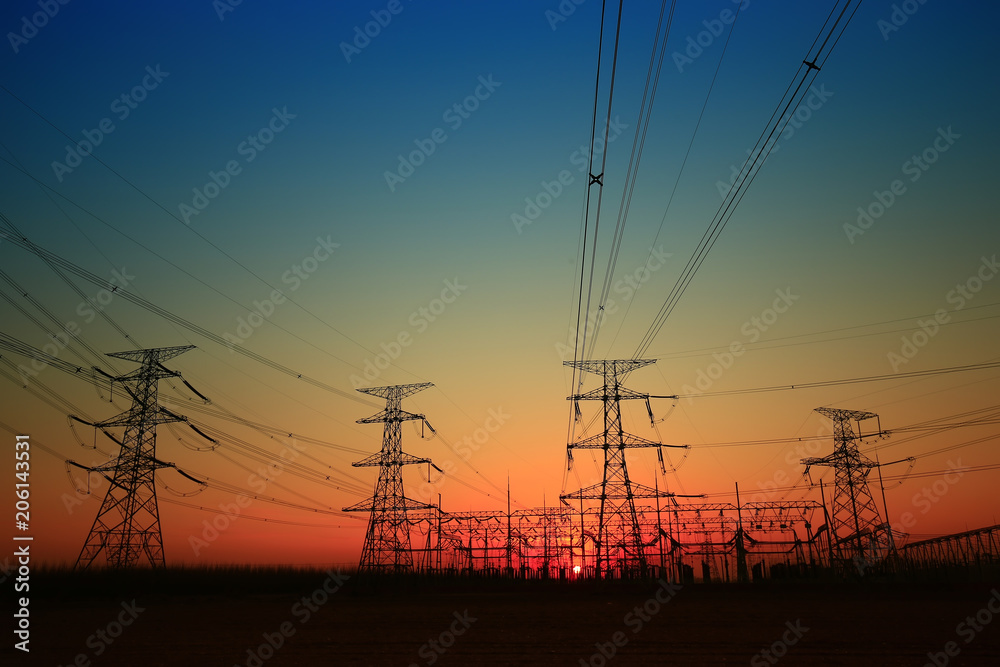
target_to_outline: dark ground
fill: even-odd
[[[938,655],[938,665],[1000,665],[1000,614],[983,612],[979,620],[995,616],[985,625],[956,627],[985,608],[1000,583],[771,583],[748,586],[688,584],[659,609],[651,601],[646,621],[632,611],[647,602],[659,588],[656,581],[572,584],[554,582],[438,581],[381,581],[376,588],[353,576],[323,604],[324,593],[316,593],[316,612],[300,604],[303,597],[322,590],[326,572],[287,574],[206,574],[167,581],[124,580],[83,582],[43,574],[31,601],[31,656],[16,651],[7,665],[91,665],[168,666],[400,665],[568,665],[717,665],[925,665],[930,652],[943,652],[948,641],[956,642],[957,656]],[[95,634],[99,630],[117,633],[116,621],[132,598],[143,611],[108,644]],[[784,637],[797,640],[780,659],[767,660],[759,653]],[[263,635],[279,632],[284,622],[287,636],[271,656]],[[428,643],[431,639],[448,644],[455,629],[454,644],[437,652]],[[606,664],[597,644],[616,653]],[[247,651],[265,645],[260,661]],[[787,629],[798,622],[801,639]],[[465,624],[455,620],[467,612]],[[1000,609],[1000,592],[993,608]]]

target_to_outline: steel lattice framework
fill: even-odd
[[[960,565],[961,566],[990,565],[995,567],[1000,565],[1000,524],[983,528],[910,543],[900,548],[899,552],[904,562],[913,569]]]
[[[661,506],[636,503],[637,524],[651,573],[657,570],[659,576],[690,580],[697,567],[703,579],[745,579],[739,572],[748,559],[755,569],[754,578],[767,576],[766,570],[774,566],[803,573],[817,566],[828,549],[819,547],[820,536],[811,531],[814,515],[822,516],[822,506],[816,501],[793,501],[753,502],[737,505],[726,503],[672,504]],[[420,569],[469,573],[502,574],[522,578],[591,578],[596,576],[596,547],[600,521],[599,507],[590,507],[580,510],[563,505],[507,511],[443,512],[437,509],[409,513],[408,518],[416,533],[426,538],[426,549],[417,551]],[[605,571],[604,577],[631,576],[631,572]]]
[[[832,558],[840,561],[841,566],[876,563],[886,557],[893,549],[892,535],[888,525],[881,518],[869,488],[867,479],[871,469],[878,467],[877,463],[864,456],[857,447],[861,438],[860,421],[878,419],[878,415],[870,412],[821,407],[815,410],[833,420],[834,451],[826,457],[802,459],[807,473],[811,466],[833,467],[835,471],[835,488],[831,520],[832,548]],[[852,421],[859,426],[856,435]]]
[[[194,347],[180,346],[113,353],[108,356],[140,363],[140,369],[113,379],[123,385],[134,401],[131,408],[115,417],[97,424],[99,428],[125,427],[119,455],[114,463],[87,469],[105,476],[110,482],[110,486],[75,565],[76,569],[87,569],[102,552],[106,555],[107,565],[112,568],[121,569],[133,567],[144,557],[152,567],[163,567],[165,563],[162,536],[155,487],[156,468],[173,467],[155,458],[156,425],[184,419],[159,406],[157,400],[158,379],[180,376],[179,372],[166,369],[162,363]]]
[[[411,570],[413,564],[409,524],[406,511],[430,509],[436,507],[407,498],[403,492],[402,466],[432,462],[427,458],[419,458],[403,452],[401,448],[401,422],[411,420],[426,421],[424,415],[411,413],[401,409],[402,399],[432,386],[432,382],[359,389],[357,391],[386,399],[386,406],[382,411],[370,417],[357,420],[360,424],[385,423],[381,451],[351,465],[355,467],[379,466],[379,477],[372,497],[349,507],[345,507],[343,511],[370,511],[370,517],[358,571],[386,572]]]
[[[656,442],[625,432],[622,427],[620,400],[649,400],[649,394],[640,394],[621,385],[624,378],[634,370],[653,364],[656,360],[631,359],[627,360],[588,360],[565,362],[563,364],[603,377],[603,385],[588,392],[571,395],[568,401],[597,400],[603,403],[603,428],[601,432],[585,439],[567,444],[568,458],[572,466],[573,449],[601,449],[605,455],[602,482],[560,496],[562,502],[592,500],[600,500],[598,532],[594,539],[596,552],[595,556],[596,576],[606,575],[613,568],[623,574],[644,572],[647,564],[635,503],[636,498],[666,498],[674,495],[635,483],[629,479],[625,454],[625,449],[663,447],[662,443]]]

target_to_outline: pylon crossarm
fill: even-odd
[[[422,464],[425,463],[434,465],[431,459],[417,457],[401,452],[398,457],[391,458],[387,457],[385,452],[379,451],[361,460],[350,464],[354,467],[372,467],[395,464],[402,465]]]
[[[575,443],[568,443],[567,448],[570,452],[574,449],[600,449],[613,446],[607,444],[605,436],[602,432],[589,437]]]
[[[394,421],[425,420],[425,416],[421,414],[412,413],[400,410],[384,410],[370,417],[355,420],[358,424],[380,423]]]
[[[829,466],[834,465],[829,461],[829,457],[818,458],[812,457],[814,458],[805,458],[800,460],[800,463],[808,468],[814,466]]]
[[[564,366],[575,367],[580,370],[607,377],[622,378],[626,375],[639,368],[656,363],[656,359],[631,359],[627,360],[594,360],[564,361]]]
[[[171,423],[181,421],[187,421],[187,418],[175,414],[159,406],[154,406],[151,411],[153,415],[148,415],[144,416],[135,414],[132,410],[126,411],[114,417],[96,424],[96,426],[103,429],[108,428],[134,425],[137,420],[141,420],[144,425],[153,426],[164,423]]]
[[[400,400],[418,392],[433,386],[433,383],[427,382],[405,385],[397,385],[368,388],[360,388],[356,390],[359,392],[383,398],[392,398]]]
[[[373,507],[374,498],[369,498],[353,505],[341,508],[345,512],[366,511],[370,511]]]
[[[133,361],[137,363],[142,363],[148,359],[152,359],[154,363],[166,361],[175,357],[187,351],[196,348],[192,345],[158,348],[147,350],[138,350],[110,353],[105,356]]]
[[[637,498],[705,498],[704,494],[690,495],[682,495],[663,490],[660,490],[633,482],[631,483],[632,497]]]
[[[604,485],[601,483],[597,483],[592,485],[570,493],[560,494],[560,500],[598,499],[602,498]]]
[[[606,393],[606,388],[602,386],[580,394],[575,394],[567,397],[567,400],[644,400],[649,398],[648,394],[641,393],[631,390],[619,385],[613,389],[612,393]]]
[[[815,411],[825,415],[835,421],[847,421],[851,420],[858,421],[878,417],[877,413],[857,410],[848,410],[824,407],[815,408]]]
[[[430,458],[418,457],[402,452],[401,451],[399,459],[399,464],[402,465],[425,464],[423,463],[434,465]],[[439,472],[440,468],[438,468]]]
[[[622,433],[622,443],[608,442],[604,433],[599,433],[574,443],[567,444],[568,449],[627,449],[657,447],[688,448],[686,445],[667,445],[640,437],[629,433]]]

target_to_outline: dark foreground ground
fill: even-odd
[[[787,583],[746,586],[689,584],[671,594],[654,581],[593,585],[529,582],[516,585],[458,580],[413,582],[383,581],[373,586],[353,576],[340,585],[321,571],[268,579],[266,574],[216,579],[201,572],[201,580],[89,582],[86,586],[59,576],[37,583],[41,590],[31,598],[31,655],[5,650],[7,665],[247,666],[326,665],[738,665],[1000,665],[1000,614],[988,609],[1000,610],[1000,585],[988,583]]]

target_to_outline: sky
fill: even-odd
[[[0,16],[6,43],[0,50],[0,212],[32,242],[156,306],[158,314],[78,277],[64,277],[11,241],[0,242],[2,333],[37,349],[72,330],[72,346],[58,346],[57,357],[88,368],[98,363],[82,346],[102,352],[193,344],[196,348],[166,363],[212,402],[209,408],[298,435],[296,455],[276,436],[204,415],[199,398],[178,381],[160,383],[163,404],[239,439],[257,454],[229,441],[214,451],[184,425],[160,426],[157,455],[196,477],[220,482],[203,491],[171,469],[158,472],[165,547],[168,562],[355,563],[367,518],[330,513],[370,496],[377,470],[349,465],[382,445],[379,424],[355,424],[381,407],[355,388],[432,381],[435,386],[406,400],[403,408],[426,415],[438,435],[404,424],[403,450],[433,459],[446,476],[416,465],[404,471],[408,492],[452,510],[504,509],[508,479],[513,508],[549,505],[600,473],[588,455],[566,470],[572,355],[601,11],[599,2],[422,3],[418,2],[268,3],[205,1],[173,3],[4,3]],[[863,2],[687,290],[642,356],[658,361],[627,378],[634,391],[689,398],[654,400],[655,430],[639,401],[624,406],[624,425],[644,437],[692,447],[668,452],[672,469],[662,476],[652,450],[629,452],[630,472],[638,482],[731,503],[736,487],[764,499],[818,498],[798,459],[830,453],[832,440],[787,442],[831,431],[813,408],[826,406],[875,412],[888,432],[937,418],[950,425],[993,414],[1000,377],[995,369],[721,396],[700,394],[914,372],[996,361],[999,237],[992,198],[997,146],[994,4]],[[723,200],[725,192],[823,25],[833,3],[680,1],[673,19],[594,358],[631,358]],[[58,564],[75,561],[103,496],[100,478],[67,476],[66,459],[96,466],[116,451],[110,440],[67,422],[68,408],[24,389],[15,368],[31,361],[3,349],[0,422],[46,447],[32,450],[32,527],[41,559]],[[901,432],[861,447],[883,461],[918,456],[909,478],[906,463],[884,468],[890,522],[910,511],[912,539],[996,524],[998,470],[973,469],[998,464],[990,423],[933,433]],[[598,125],[610,127],[595,258],[597,291],[607,269],[660,8],[656,3],[624,3],[612,107],[607,109],[610,50],[603,51]],[[130,407],[122,396],[45,366],[27,384],[45,396],[57,395],[92,420],[107,419]],[[216,535],[206,526],[257,484],[283,505],[254,499]],[[231,350],[236,346],[325,385],[310,384]],[[301,467],[260,475],[259,467],[291,457]],[[105,358],[104,371],[125,374],[135,365]],[[194,324],[228,345],[178,325],[163,312]],[[811,479],[832,482],[832,471],[815,470]]]

